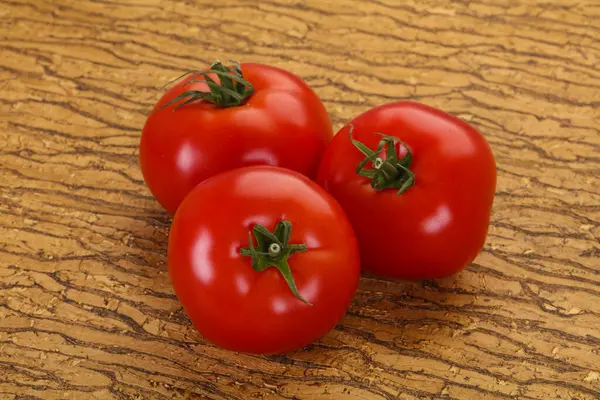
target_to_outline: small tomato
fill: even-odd
[[[489,223],[496,183],[496,168],[492,151],[483,136],[473,127],[458,118],[428,106],[411,102],[396,102],[369,110],[355,118],[336,135],[324,154],[317,178],[318,182],[338,200],[348,215],[358,238],[363,269],[374,274],[394,278],[417,279],[432,279],[454,274],[472,262],[484,245]]]
[[[172,215],[185,196],[195,185],[220,172],[249,165],[272,165],[292,169],[312,178],[316,176],[319,160],[327,144],[332,139],[332,130],[329,117],[323,104],[313,91],[301,79],[289,72],[275,67],[253,63],[234,64],[232,68],[215,61],[208,71],[190,73],[179,83],[174,86],[159,100],[144,126],[140,143],[140,163],[145,182],[154,196]]]
[[[192,190],[176,212],[169,237],[168,266],[175,292],[194,325],[207,340],[229,350],[253,353],[285,353],[306,346],[331,330],[343,316],[356,290],[360,272],[358,247],[354,233],[341,207],[326,191],[300,173],[276,167],[254,166],[225,172],[208,179]]]

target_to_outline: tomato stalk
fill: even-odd
[[[202,100],[209,102],[221,108],[233,107],[243,105],[253,93],[254,89],[251,83],[244,79],[240,64],[231,60],[232,66],[228,67],[216,59],[212,64],[209,69],[201,71],[189,71],[169,83],[174,82],[192,73],[191,79],[185,84],[187,85],[198,82],[203,82],[208,85],[209,91],[190,90],[184,92],[167,103],[158,110],[159,111],[175,103],[180,103],[172,110],[175,111],[181,107],[195,101]],[[215,81],[209,74],[215,75],[219,78],[220,84]]]
[[[312,305],[302,297],[299,292],[296,285],[287,259],[295,252],[304,252],[308,250],[305,244],[289,244],[292,229],[292,225],[290,221],[284,220],[278,223],[273,233],[259,224],[255,225],[251,233],[249,231],[249,247],[240,249],[241,256],[248,256],[252,257],[252,266],[255,271],[261,272],[270,267],[276,267],[284,278],[293,294],[300,300],[309,305]],[[254,245],[253,235],[257,242],[257,246]]]
[[[393,188],[398,189],[397,194],[398,196],[415,184],[415,175],[409,168],[412,161],[412,153],[409,147],[397,138],[380,133],[375,133],[383,137],[382,138],[376,150],[371,149],[363,143],[354,139],[352,136],[354,126],[350,125],[349,137],[353,145],[366,156],[357,166],[356,170],[357,174],[371,179],[371,186],[376,190],[381,190]],[[399,159],[396,149],[395,143],[398,143],[405,148],[407,152],[405,156]],[[374,169],[368,169],[364,167],[371,161]],[[385,158],[379,156],[385,148]]]

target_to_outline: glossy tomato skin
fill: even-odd
[[[449,114],[422,104],[410,102],[396,102],[374,108],[358,116],[338,132],[324,154],[316,180],[338,200],[348,215],[358,238],[363,269],[376,275],[402,279],[432,279],[452,275],[471,263],[483,247],[488,230],[496,182],[496,168],[492,151],[485,139],[474,127]],[[415,185],[400,195],[393,189],[375,191],[370,185],[370,179],[357,175],[356,167],[365,157],[352,144],[349,138],[349,124],[354,126],[353,138],[362,142],[372,149],[376,149],[381,137],[373,132],[382,133],[399,138],[411,149],[413,160],[410,169],[415,173]]]
[[[245,79],[251,83],[255,90],[245,104],[235,107],[223,108],[201,101],[186,105],[173,112],[175,105],[156,111],[183,92],[190,90],[209,91],[204,81],[189,84],[190,76],[170,89],[159,101],[145,123],[140,141],[140,165],[145,180],[151,192],[172,215],[187,193],[197,184],[207,178],[223,171],[250,165],[272,165],[292,169],[314,179],[321,154],[332,137],[332,130],[329,117],[323,104],[313,91],[298,77],[284,70],[270,66],[252,63],[242,63],[241,67]]]
[[[324,335],[334,327],[344,315],[356,290],[360,273],[358,246],[353,230],[341,207],[325,190],[301,174],[285,169],[267,166],[255,166],[224,172],[205,181],[192,190],[176,212],[170,234],[168,252],[169,273],[177,296],[194,324],[207,340],[229,350],[252,353],[285,353],[306,346]],[[240,256],[240,249],[249,245],[248,234],[257,223],[272,231],[278,222],[285,219],[293,224],[290,244],[307,244],[307,251],[295,253],[288,259],[299,292],[312,306],[304,303],[294,296],[277,269],[269,268],[261,272],[253,271],[250,257]]]

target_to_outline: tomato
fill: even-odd
[[[207,340],[229,350],[252,353],[285,353],[306,346],[331,330],[343,316],[356,290],[360,273],[358,246],[352,227],[339,204],[326,191],[300,173],[286,169],[268,166],[255,166],[228,171],[207,179],[192,190],[176,212],[170,233],[168,251],[168,269],[175,292],[194,325]]]
[[[472,262],[484,245],[490,218],[496,183],[496,168],[492,151],[485,139],[476,129],[458,118],[428,106],[411,102],[395,102],[368,110],[354,119],[337,133],[324,154],[316,180],[338,200],[348,215],[358,238],[363,269],[376,275],[393,278],[410,279],[432,279],[452,275]]]
[[[189,74],[179,83],[173,86],[157,103],[144,126],[140,143],[140,165],[146,183],[153,195],[170,213],[174,213],[186,194],[198,183],[220,172],[248,165],[270,165],[288,168],[299,172],[311,178],[315,178],[320,157],[333,135],[329,117],[323,104],[313,91],[297,76],[276,67],[253,63],[246,63],[230,68],[216,61],[211,67],[210,73],[194,72]]]

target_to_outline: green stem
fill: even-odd
[[[397,178],[399,174],[399,170],[391,163],[378,157],[373,162],[373,166],[383,174],[388,179],[393,179]]]
[[[379,133],[375,133],[382,137],[376,150],[371,149],[363,143],[356,140],[352,137],[354,126],[350,125],[349,137],[353,145],[362,153],[366,156],[357,166],[356,170],[358,175],[371,179],[371,185],[375,190],[394,189],[398,189],[397,194],[398,196],[415,184],[415,175],[409,168],[412,161],[412,153],[409,147],[397,138]],[[395,143],[398,143],[406,149],[407,154],[399,160],[396,148]],[[369,169],[365,168],[370,161],[375,169]],[[383,159],[380,155],[385,148],[386,159]]]
[[[269,246],[268,253],[271,258],[276,258],[280,255],[281,251],[281,247],[280,245],[276,243],[273,243]]]
[[[292,272],[288,262],[289,257],[296,252],[304,252],[308,250],[305,244],[289,244],[292,229],[292,225],[290,221],[284,220],[278,223],[273,233],[259,224],[255,225],[251,233],[249,233],[249,246],[240,250],[241,256],[248,256],[252,258],[252,266],[255,271],[261,272],[270,267],[276,267],[285,280],[293,294],[300,300],[308,305],[312,305],[301,296],[296,286]],[[253,245],[256,238],[257,246]]]
[[[223,108],[239,106],[245,103],[254,92],[254,88],[250,82],[244,79],[240,65],[236,61],[231,61],[232,66],[226,66],[218,60],[213,62],[209,69],[201,71],[190,71],[171,82],[177,81],[187,75],[192,74],[186,85],[198,82],[203,82],[207,84],[209,91],[190,90],[186,91],[173,99],[161,107],[156,112],[174,104],[177,104],[172,111],[175,111],[181,107],[190,103],[201,100],[214,104],[218,107]],[[220,83],[218,83],[208,74],[215,75],[219,78]]]

